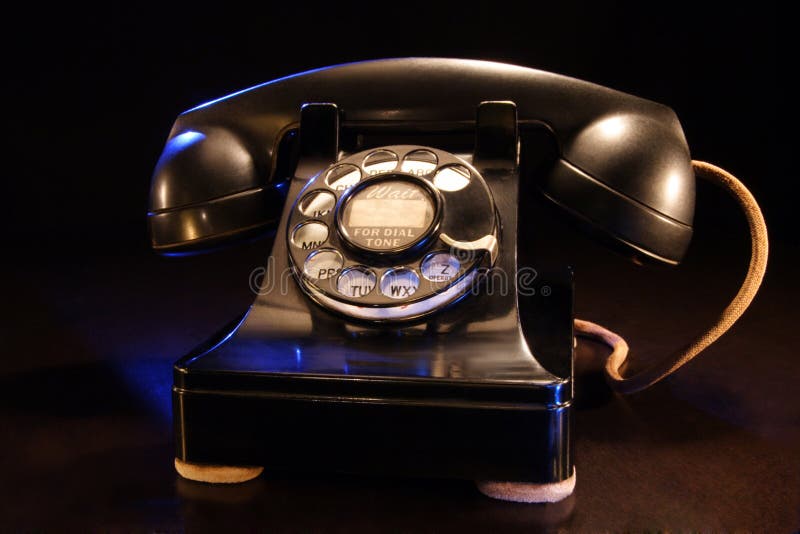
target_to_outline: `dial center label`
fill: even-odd
[[[348,238],[354,243],[369,249],[389,251],[406,247],[412,244],[425,234],[433,221],[435,213],[435,204],[428,191],[421,186],[408,181],[397,180],[381,182],[371,185],[356,193],[345,206],[342,219]]]

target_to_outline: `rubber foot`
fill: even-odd
[[[174,466],[179,475],[187,479],[200,482],[219,484],[231,484],[242,483],[253,479],[257,477],[262,473],[264,468],[259,466],[228,466],[205,464],[198,464],[185,462],[175,457]]]
[[[524,503],[551,503],[561,501],[573,493],[576,481],[575,469],[569,478],[559,482],[543,484],[502,481],[475,481],[480,492],[489,497],[500,500]]]

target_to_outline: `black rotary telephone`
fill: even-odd
[[[571,273],[565,268],[546,275],[547,286],[537,286],[516,257],[527,228],[517,226],[521,181],[534,182],[543,195],[633,255],[672,265],[681,261],[692,235],[696,172],[677,116],[665,106],[577,79],[505,64],[454,59],[390,59],[320,69],[276,80],[191,109],[177,118],[153,176],[149,217],[154,250],[166,254],[198,253],[253,234],[276,232],[274,245],[259,274],[253,306],[175,365],[173,396],[178,472],[189,479],[233,483],[256,477],[263,467],[458,477],[479,480],[481,490],[494,497],[533,502],[558,500],[571,493],[575,480],[571,441],[574,331],[603,338],[616,349],[610,361],[612,379],[625,357],[623,343],[592,323],[573,322]],[[548,166],[521,176],[520,160],[530,156],[534,138],[547,138],[558,155]]]

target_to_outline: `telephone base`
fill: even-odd
[[[568,269],[539,273],[540,279],[549,286],[548,295],[519,296],[520,310],[516,312],[517,293],[510,294],[508,306],[492,308],[498,302],[478,295],[438,314],[439,329],[455,323],[450,332],[436,333],[433,321],[396,328],[344,329],[341,319],[310,307],[294,289],[274,303],[259,299],[251,310],[174,365],[173,410],[178,471],[186,478],[208,482],[240,482],[258,475],[259,470],[224,472],[206,466],[261,466],[274,471],[326,472],[469,480],[512,481],[520,488],[550,487],[549,494],[568,496],[574,483],[572,436],[572,278]],[[299,312],[289,308],[292,301],[314,315],[308,335],[286,330],[275,323],[288,318],[301,324]],[[470,328],[459,327],[465,320]]]
[[[217,466],[265,466],[271,471],[326,472],[471,480],[510,480],[534,484],[560,483],[572,474],[571,431],[572,406],[568,403],[552,407],[529,398],[542,394],[519,384],[471,383],[426,378],[412,381],[405,377],[348,376],[306,377],[230,373],[226,376],[197,376],[206,386],[174,387],[173,396],[176,437],[176,469],[185,478],[207,482],[243,482],[259,475],[261,468],[225,468]],[[234,391],[236,381],[246,390]]]

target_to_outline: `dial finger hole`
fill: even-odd
[[[428,255],[423,261],[421,265],[421,272],[424,278],[433,282],[446,282],[450,280],[458,274],[461,265],[459,259],[446,252],[439,252]]]
[[[348,297],[359,298],[365,297],[374,289],[377,279],[375,273],[371,270],[365,267],[357,266],[346,270],[340,275],[337,281],[337,290],[343,295]]]
[[[335,167],[329,171],[326,176],[325,182],[328,186],[337,191],[343,191],[356,184],[361,180],[361,172],[359,168],[354,165],[347,164],[343,164]]]
[[[336,199],[334,195],[326,191],[315,191],[306,195],[301,201],[299,207],[302,214],[309,217],[320,218],[328,214],[334,207]]]
[[[323,280],[332,278],[338,273],[342,266],[343,262],[341,254],[337,251],[332,249],[323,249],[309,255],[304,263],[303,270],[304,274],[309,277],[316,280]]]
[[[419,286],[420,281],[418,276],[412,269],[404,268],[391,269],[385,273],[381,279],[380,286],[380,290],[384,295],[393,299],[401,299],[410,298],[416,291]]]
[[[327,226],[321,222],[311,221],[300,225],[295,228],[292,234],[292,243],[296,246],[304,250],[313,250],[318,248],[327,240],[329,231]]]
[[[393,152],[386,150],[378,150],[367,155],[363,162],[364,170],[370,175],[378,174],[388,172],[393,170],[397,167],[398,161],[398,156]]]
[[[401,171],[421,176],[429,174],[436,168],[438,161],[436,154],[427,150],[415,150],[406,155],[403,160],[401,167]]]
[[[469,169],[460,165],[453,165],[444,168],[439,171],[434,178],[433,182],[436,187],[441,190],[451,192],[460,190],[464,188],[470,183],[471,175]]]

